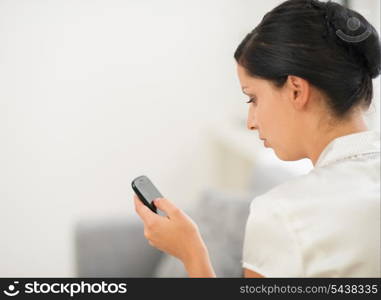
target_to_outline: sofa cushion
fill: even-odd
[[[152,248],[144,237],[143,232],[144,231],[142,221],[135,215],[123,217],[111,217],[103,219],[94,218],[81,220],[76,223],[75,230],[75,246],[76,270],[77,276],[82,277],[152,277],[153,272],[162,254],[162,252]]]

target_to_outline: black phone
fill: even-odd
[[[158,213],[156,207],[152,201],[157,198],[163,198],[162,194],[159,191],[147,176],[143,175],[142,175],[138,177],[137,177],[133,180],[131,184],[134,191],[143,204],[150,208],[153,212]]]

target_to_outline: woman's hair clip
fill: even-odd
[[[369,37],[372,33],[372,30],[371,30],[368,25],[366,29],[363,33],[354,36],[345,34],[341,29],[336,30],[336,35],[342,40],[349,43],[359,43],[363,41]],[[346,24],[349,31],[353,31],[353,32],[357,30],[361,27],[361,21],[356,17],[349,17]]]

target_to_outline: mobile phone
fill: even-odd
[[[154,205],[153,200],[157,198],[163,198],[162,194],[159,191],[147,176],[143,175],[137,177],[133,180],[131,184],[134,191],[143,204],[150,208],[154,213],[158,213],[157,210],[156,206]]]

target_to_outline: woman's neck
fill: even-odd
[[[319,130],[319,133],[313,138],[314,142],[310,144],[311,148],[307,156],[311,161],[314,167],[319,157],[322,152],[330,142],[339,137],[360,132],[367,131],[368,129],[366,124],[361,114],[359,114],[346,121],[338,122],[331,126],[325,130]]]

